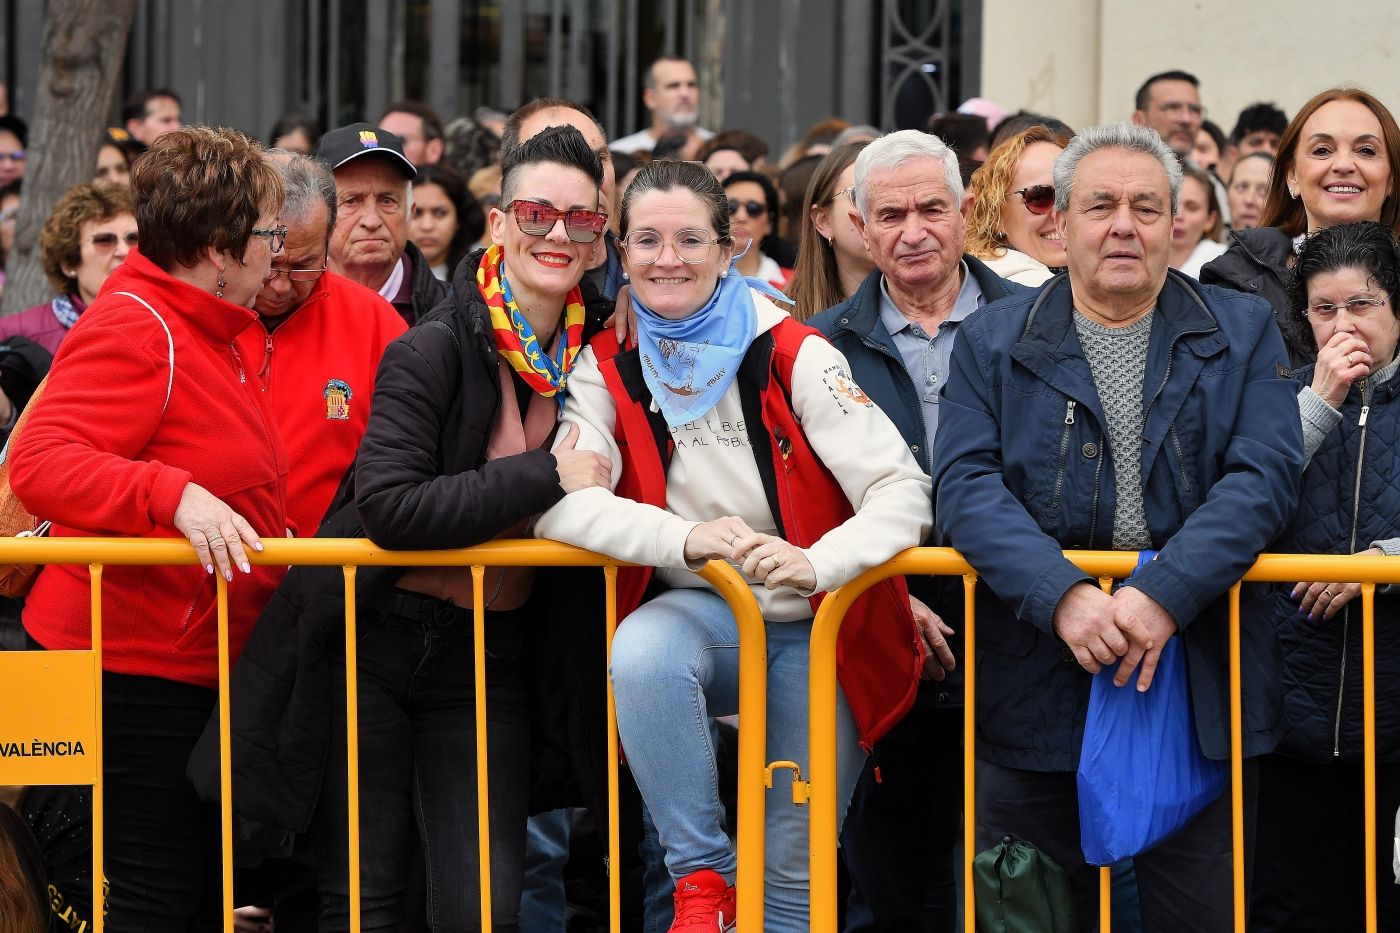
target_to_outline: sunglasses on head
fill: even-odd
[[[744,201],[728,199],[728,211],[731,216],[736,215],[741,206],[746,210],[749,217],[756,218],[764,216],[767,211],[767,205],[763,202],[754,200]]]
[[[1021,189],[1013,193],[1020,195],[1028,211],[1036,215],[1045,215],[1053,208],[1055,191],[1052,185],[1037,185]]]
[[[528,200],[514,200],[501,209],[513,215],[521,232],[531,236],[542,237],[547,236],[562,217],[567,238],[575,243],[593,243],[606,228],[608,217],[606,213],[582,209],[561,210],[550,205]]]
[[[130,232],[122,236],[110,232],[96,233],[91,238],[91,242],[95,248],[105,251],[115,249],[120,239],[124,239],[127,245],[134,248],[138,246],[139,237],[137,232]]]

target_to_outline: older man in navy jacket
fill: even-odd
[[[1005,300],[965,322],[954,347],[934,465],[938,525],[985,581],[978,602],[978,846],[989,846],[1009,832],[1029,838],[1069,873],[1083,930],[1097,929],[1094,873],[1081,856],[1075,779],[1092,674],[1122,658],[1115,681],[1123,689],[1149,690],[1161,649],[1172,636],[1182,638],[1195,723],[1203,753],[1216,759],[1228,757],[1227,630],[1223,595],[1280,530],[1294,509],[1302,465],[1302,440],[1284,346],[1268,306],[1257,298],[1198,284],[1167,270],[1172,221],[1182,174],[1173,154],[1150,129],[1121,124],[1090,129],[1075,139],[1055,163],[1056,213],[1070,268],[1031,294]],[[1227,793],[1174,836],[1135,858],[1145,925],[1149,931],[1231,930],[1231,836]],[[1254,630],[1245,620],[1245,756],[1267,753],[1276,742],[1280,696],[1271,632]],[[1160,555],[1110,596],[1062,556],[1062,549],[1160,550]]]
[[[895,423],[918,462],[931,471],[941,387],[947,378],[950,353],[960,324],[982,305],[1026,290],[1001,278],[975,258],[964,254],[965,224],[959,210],[964,192],[955,154],[935,136],[916,131],[900,131],[878,139],[862,151],[855,164],[855,223],[877,267],[850,299],[808,320],[845,353],[857,382]],[[915,606],[932,649],[930,667],[913,711],[882,740],[861,777],[848,812],[841,842],[852,881],[845,933],[917,930],[952,933],[957,915],[955,851],[961,822],[962,681],[956,664],[961,655],[960,623],[961,583],[952,594],[945,580],[910,579],[911,594],[944,615],[939,626],[923,606]]]

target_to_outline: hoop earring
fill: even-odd
[[[216,285],[215,297],[219,298],[223,298],[224,296],[222,289],[226,287],[226,282],[224,273],[221,269]]]

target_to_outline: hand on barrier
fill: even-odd
[[[1102,666],[1111,664],[1129,651],[1128,640],[1115,622],[1115,605],[1113,597],[1092,584],[1078,583],[1071,587],[1062,597],[1055,610],[1053,622],[1055,632],[1070,648],[1079,664],[1089,673],[1097,673]]]
[[[1338,330],[1319,351],[1311,388],[1333,408],[1339,407],[1345,399],[1351,385],[1358,379],[1365,377],[1369,371],[1372,359],[1368,345],[1354,334],[1349,334]]]
[[[928,651],[921,675],[922,680],[943,681],[949,672],[956,668],[956,660],[947,642],[947,637],[954,635],[954,630],[948,625],[922,601],[910,595],[910,603],[916,625]]]
[[[688,535],[684,547],[684,555],[687,561],[714,560],[740,560],[735,548],[736,543],[755,534],[743,519],[735,516],[726,516],[696,525]]]
[[[1313,620],[1320,617],[1325,620],[1330,620],[1348,603],[1360,594],[1361,586],[1357,583],[1342,584],[1317,582],[1313,583],[1299,582],[1292,591],[1290,596],[1299,602],[1299,610]],[[1368,556],[1383,556],[1383,551],[1378,548],[1369,548],[1356,553]]]
[[[779,537],[757,533],[753,533],[736,541],[734,559],[742,563],[741,570],[748,577],[763,584],[770,590],[784,585],[793,587],[803,593],[812,591],[816,585],[815,571],[802,549]]]
[[[234,930],[240,933],[273,933],[275,925],[272,911],[262,907],[242,907],[234,910]]]
[[[1137,684],[1138,692],[1145,692],[1150,687],[1164,646],[1177,629],[1176,623],[1162,606],[1138,589],[1125,585],[1114,594],[1115,623],[1129,640],[1129,648],[1114,677],[1115,684],[1120,687],[1128,683],[1135,669],[1141,664]]]
[[[186,483],[173,518],[173,525],[193,544],[201,563],[209,574],[215,573],[215,564],[227,581],[232,581],[234,565],[247,574],[252,571],[243,547],[245,543],[257,551],[264,550],[260,538],[244,518],[207,490],[194,483]]]
[[[611,488],[611,465],[605,457],[592,451],[577,450],[576,446],[580,432],[579,426],[575,423],[570,425],[567,435],[553,450],[559,482],[566,494],[593,487]]]

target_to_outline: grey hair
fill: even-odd
[[[317,203],[324,203],[327,210],[327,235],[333,230],[337,216],[338,199],[333,173],[327,164],[319,160],[284,149],[272,149],[267,152],[267,158],[278,170],[282,178],[285,195],[281,213],[284,217],[299,218],[307,216]]]
[[[952,210],[960,210],[964,190],[956,154],[937,137],[919,130],[895,131],[874,140],[860,153],[855,163],[855,181],[853,194],[857,210],[863,220],[867,219],[869,203],[869,177],[875,171],[892,170],[913,159],[930,157],[939,160],[943,165],[945,181],[953,196]]]
[[[1055,159],[1052,176],[1055,193],[1054,208],[1062,213],[1068,209],[1075,174],[1082,159],[1088,155],[1099,150],[1113,148],[1146,154],[1158,160],[1166,173],[1170,190],[1171,212],[1176,213],[1179,193],[1183,183],[1183,172],[1177,156],[1156,131],[1149,127],[1125,122],[1092,127],[1080,132]]]
[[[873,125],[863,124],[849,127],[838,134],[831,143],[833,149],[852,141],[862,141],[878,139],[883,133]]]

